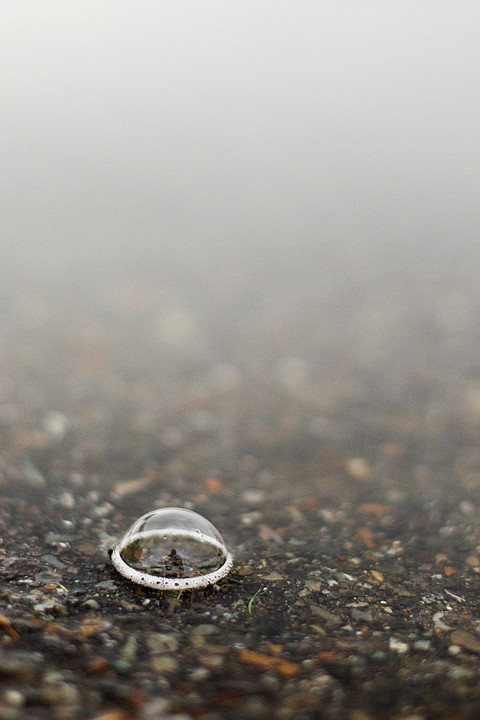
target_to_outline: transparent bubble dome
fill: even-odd
[[[145,514],[132,524],[124,536],[113,548],[111,558],[114,565],[119,572],[133,582],[159,590],[176,590],[202,588],[215,583],[227,575],[232,566],[233,560],[218,530],[205,518],[196,512],[181,508],[162,508]]]

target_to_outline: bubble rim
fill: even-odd
[[[120,554],[122,550],[136,540],[160,535],[164,537],[185,536],[198,541],[198,532],[180,529],[169,530],[168,528],[163,530],[153,530],[143,531],[129,535],[128,533],[112,548],[111,561],[118,572],[131,581],[144,586],[158,590],[178,591],[183,590],[203,588],[213,584],[224,578],[231,570],[233,563],[233,556],[228,550],[224,542],[218,542],[212,538],[205,537],[204,542],[221,551],[225,557],[223,565],[215,571],[191,578],[168,578],[143,572],[133,568],[124,561]]]

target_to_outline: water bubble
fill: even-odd
[[[162,508],[145,514],[132,524],[124,536],[113,548],[111,557],[114,565],[121,574],[136,583],[160,590],[176,590],[202,588],[215,583],[228,574],[232,566],[232,557],[217,529],[205,518],[193,511],[182,508]]]

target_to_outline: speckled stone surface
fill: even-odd
[[[167,283],[160,293],[147,273],[96,276],[87,293],[63,292],[61,284],[3,288],[0,420],[0,718],[7,720],[100,720],[343,719],[475,720],[480,706],[480,449],[480,377],[475,348],[480,329],[479,292],[458,270],[426,286],[416,282],[402,295],[402,283],[359,284],[357,301],[341,302],[339,289],[288,282],[279,290],[266,287],[247,303],[234,303],[248,294],[249,274],[226,288],[212,273],[208,302],[204,291],[176,292]],[[136,518],[155,507],[190,507],[212,520],[236,558],[232,572],[215,586],[194,592],[162,593],[131,583],[115,571],[107,552]]]

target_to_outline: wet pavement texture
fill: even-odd
[[[333,300],[324,300],[321,333],[314,310],[318,300],[310,288],[303,300],[286,288],[231,317],[242,287],[221,298],[231,307],[228,324],[172,293],[155,296],[150,284],[119,275],[83,302],[61,303],[59,289],[11,293],[3,305],[0,482],[0,719],[63,720],[252,719],[399,720],[474,720],[480,713],[480,373],[475,357],[478,293],[474,284],[447,288],[440,282],[401,304],[389,282],[362,303],[350,302],[335,316]],[[137,518],[156,507],[192,508],[215,524],[235,558],[232,572],[215,586],[197,591],[162,593],[128,582],[110,564],[109,550]],[[296,327],[296,310],[304,309],[302,330]]]

